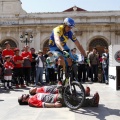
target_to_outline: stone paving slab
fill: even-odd
[[[30,87],[25,89],[16,89],[12,91],[8,92],[4,91],[1,87],[0,90],[0,120],[120,120],[120,91],[116,91],[111,88],[107,85],[99,83],[95,83],[91,84],[87,83],[83,85],[86,86],[84,87],[89,86],[91,90],[91,96],[94,95],[95,92],[98,91],[100,95],[100,104],[98,108],[96,107],[85,107],[78,110],[72,111],[71,111],[67,108],[33,108],[26,105],[27,106],[22,106],[18,105],[17,99],[21,94],[28,93],[28,91]]]

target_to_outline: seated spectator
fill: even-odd
[[[33,96],[28,95],[30,94],[23,94],[22,96],[18,98],[18,101],[19,105],[29,105],[31,107],[47,108],[59,108],[63,106],[65,106],[63,99],[61,94],[57,94],[45,93],[38,93]],[[90,98],[85,99],[84,104],[83,102],[83,107],[91,106],[92,107],[98,107],[99,101],[99,94],[97,93],[95,93],[93,97],[93,98],[90,99]]]

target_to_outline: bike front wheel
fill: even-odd
[[[64,90],[63,97],[65,105],[72,110],[74,110],[78,109],[82,106],[85,99],[85,92],[84,88],[82,84],[76,81],[74,81],[70,84],[72,85],[67,85]]]

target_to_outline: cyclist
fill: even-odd
[[[71,18],[65,18],[64,21],[63,25],[60,25],[54,28],[50,37],[49,41],[49,45],[50,51],[52,51],[57,54],[54,54],[58,56],[56,57],[59,57],[62,61],[63,62],[64,62],[63,59],[64,58],[66,65],[67,65],[71,66],[72,62],[71,64],[71,59],[67,58],[69,55],[74,61],[74,58],[71,53],[69,48],[66,43],[68,43],[66,42],[70,40],[68,39],[72,40],[77,47],[81,54],[86,57],[86,55],[85,51],[82,46],[77,39],[73,32],[71,31],[72,29],[75,25],[75,23],[73,19]]]

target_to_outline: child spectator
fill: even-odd
[[[4,64],[4,81],[5,79],[4,85],[5,89],[13,89],[12,84],[12,69],[14,68],[14,64],[13,66],[12,62],[10,62],[10,56],[8,55],[6,56],[5,57],[6,62]]]
[[[56,60],[52,52],[50,50],[48,53],[49,58],[48,56],[46,60],[46,62],[48,67],[49,81],[52,83],[50,84],[54,84],[56,82],[55,77],[55,61],[56,63],[55,59]]]

